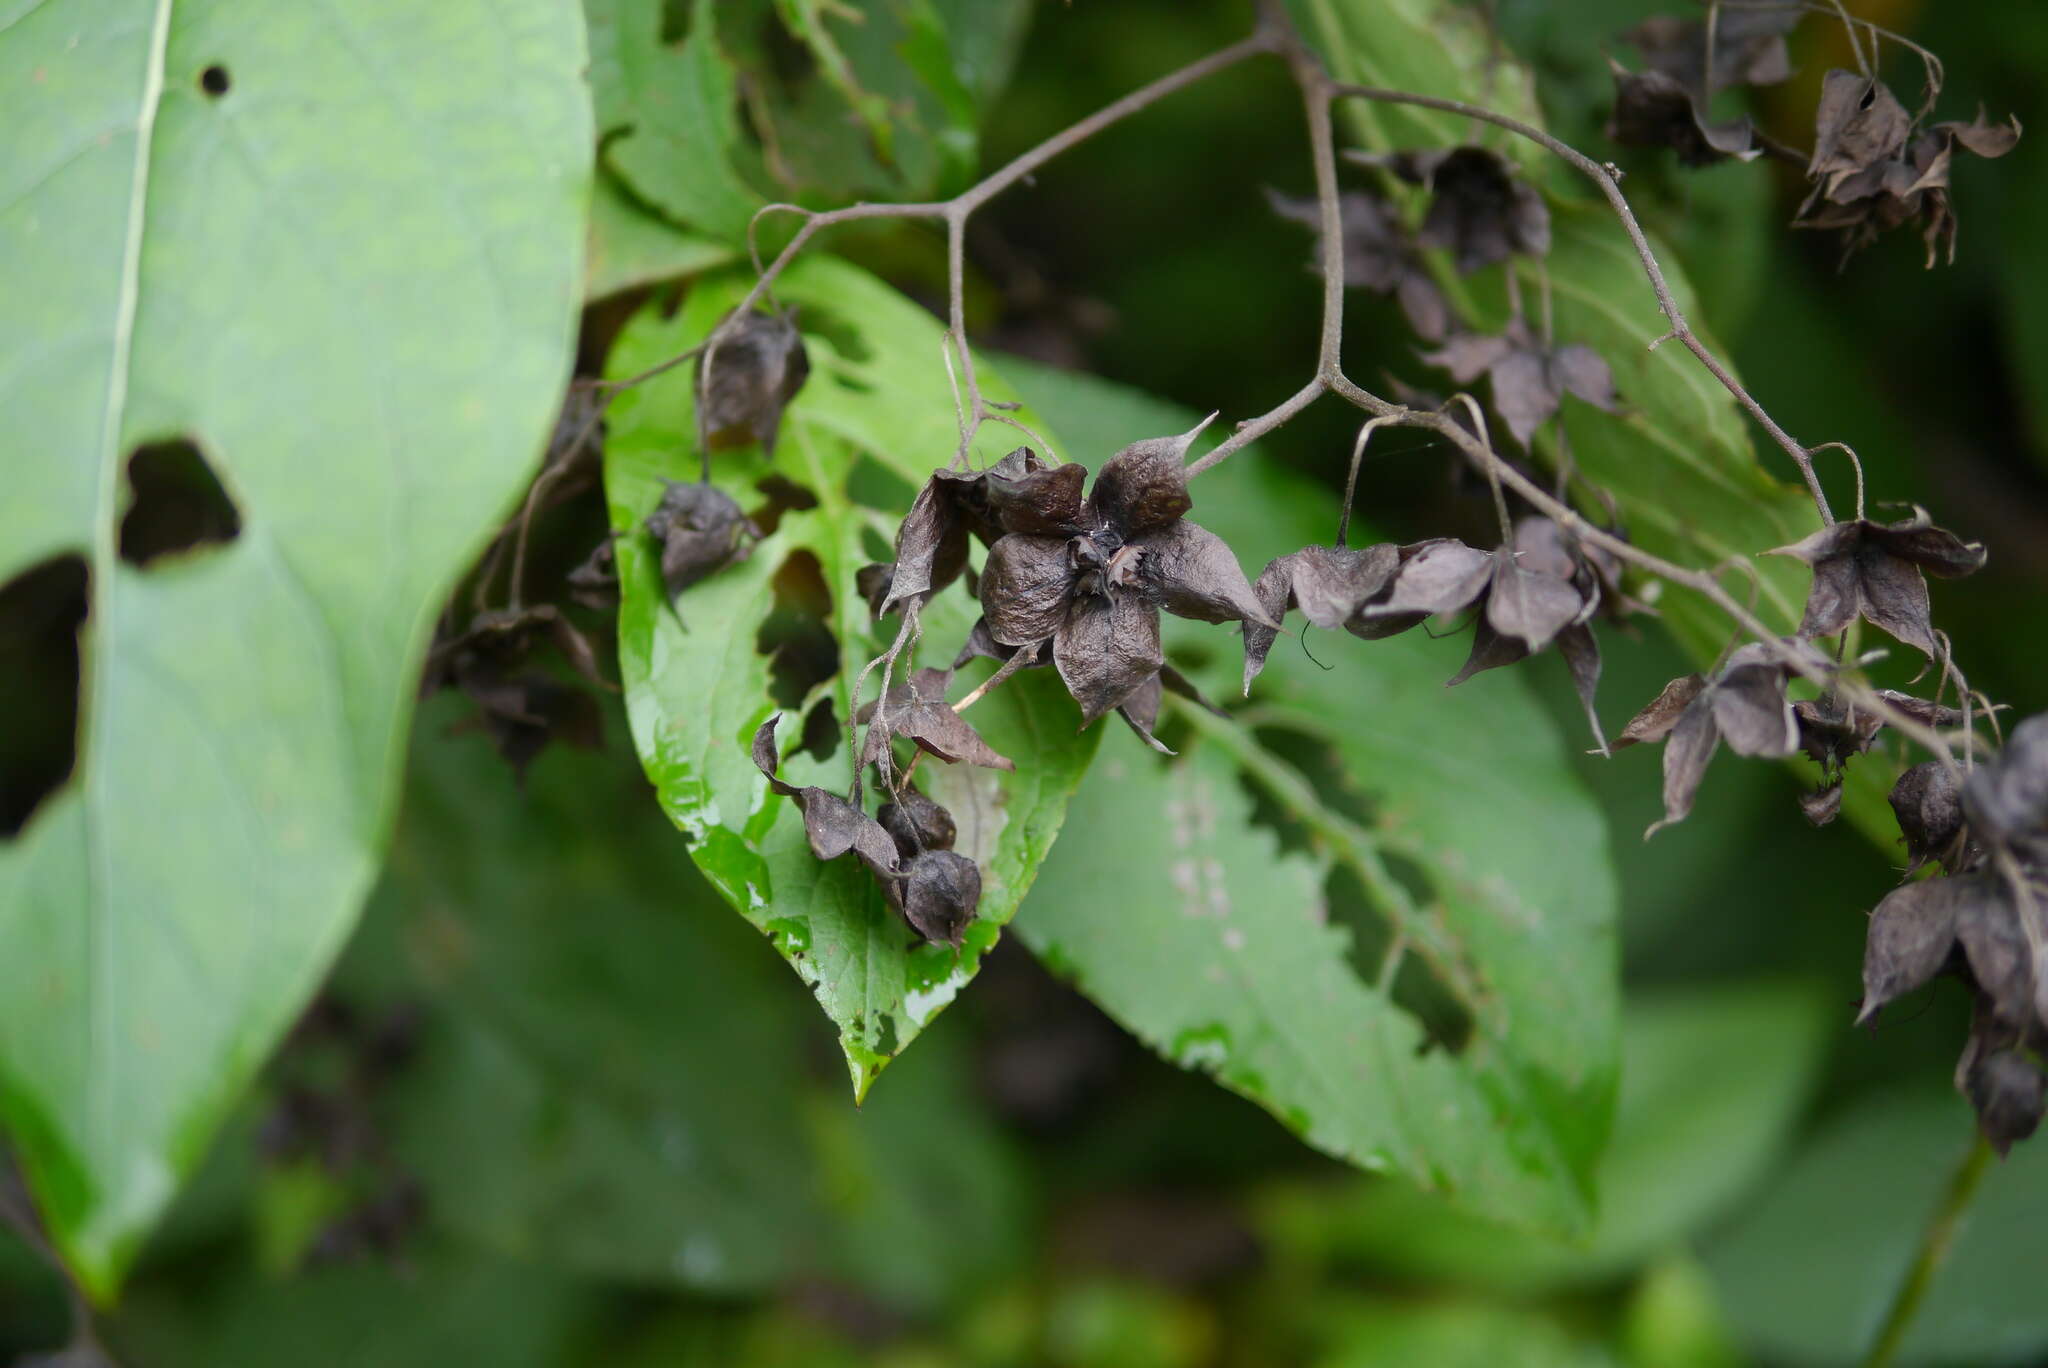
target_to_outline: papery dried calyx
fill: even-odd
[[[1790,670],[1763,642],[1740,646],[1712,679],[1692,674],[1674,680],[1632,720],[1613,744],[1616,750],[1642,742],[1663,741],[1664,819],[1650,827],[1645,836],[1688,815],[1709,762],[1720,745],[1745,756],[1782,757],[1792,755],[1799,746],[1798,726],[1785,689]]]
[[[661,547],[661,572],[665,588],[671,597],[730,564],[745,559],[761,533],[731,497],[709,483],[668,481],[662,498],[655,511],[644,520],[644,526]]]
[[[697,365],[695,395],[700,450],[704,452],[758,442],[768,456],[774,453],[783,412],[799,392],[809,375],[808,354],[792,317],[752,310],[725,318],[707,339]]]
[[[1985,563],[1986,553],[1981,543],[1967,543],[1933,524],[1924,510],[1916,509],[1912,517],[1886,525],[1859,518],[1835,523],[1794,544],[1771,552],[1796,557],[1813,567],[1813,582],[1798,634],[1808,638],[1837,634],[1859,616],[1931,657],[1938,653],[1931,623],[1931,608],[1923,571],[1945,579],[1971,575]]]
[[[1432,342],[1443,337],[1450,321],[1449,306],[1392,205],[1382,197],[1351,190],[1339,196],[1344,281],[1347,287],[1367,289],[1396,298],[1416,335]],[[1322,270],[1320,204],[1313,197],[1296,199],[1268,190],[1268,201],[1280,216],[1305,225],[1318,232],[1317,251],[1311,270]]]
[[[1523,319],[1515,318],[1500,335],[1467,333],[1454,336],[1440,349],[1421,353],[1423,362],[1446,369],[1459,384],[1468,384],[1484,374],[1492,387],[1493,407],[1517,441],[1526,448],[1540,426],[1557,413],[1567,392],[1607,413],[1620,411],[1610,366],[1595,350],[1582,344],[1550,345],[1538,339]]]

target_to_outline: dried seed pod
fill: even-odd
[[[760,532],[730,496],[708,483],[669,481],[658,507],[644,521],[645,528],[661,544],[662,577],[671,598],[725,566],[746,557]]]
[[[1937,652],[1930,620],[1931,609],[1922,570],[1946,579],[1971,575],[1986,562],[1982,544],[1968,543],[1933,525],[1923,509],[1912,517],[1892,524],[1879,524],[1861,519],[1835,523],[1794,544],[1772,551],[1799,559],[1813,567],[1813,582],[1798,634],[1806,638],[1838,634],[1859,616],[1931,657]]]
[[[707,452],[758,441],[766,454],[773,456],[783,412],[804,385],[809,372],[808,354],[792,318],[756,310],[727,318],[714,330],[698,360],[695,391],[700,450]]]
[[[1916,870],[1930,860],[1944,860],[1963,836],[1964,817],[1960,787],[1952,769],[1936,761],[1925,761],[1904,771],[1888,795],[1910,857],[1909,870]]]

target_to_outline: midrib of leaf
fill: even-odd
[[[120,484],[119,449],[130,375],[136,313],[139,307],[141,254],[155,126],[162,93],[172,0],[156,0],[137,124],[115,326],[99,443],[100,472],[95,501],[91,576],[95,611],[89,613],[80,645],[81,665],[90,678],[90,704],[81,720],[81,744],[85,747],[86,794],[107,791],[108,748],[93,742],[94,721],[108,715],[113,670],[100,647],[114,638],[113,619],[120,598],[111,581],[118,573],[115,512]],[[106,986],[112,982],[115,945],[109,900],[113,878],[109,834],[88,801],[80,811],[86,842],[87,913],[93,965],[84,988],[91,997],[88,1056],[92,1062],[86,1103],[96,1144],[109,1128],[112,1103],[118,1091],[114,1074],[120,1051],[101,1052],[92,1045],[111,1040],[115,1033]]]

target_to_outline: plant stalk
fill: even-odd
[[[1863,1362],[1866,1368],[1883,1368],[1893,1363],[1908,1334],[1934,1280],[1947,1257],[1969,1207],[1989,1167],[1992,1151],[1988,1142],[1979,1134],[1951,1177],[1941,1201],[1923,1231],[1913,1263],[1892,1302],[1873,1348]]]

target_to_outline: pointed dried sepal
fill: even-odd
[[[1498,335],[1459,334],[1437,350],[1419,354],[1425,363],[1448,370],[1459,384],[1468,384],[1482,373],[1488,375],[1496,410],[1517,442],[1526,448],[1540,426],[1557,413],[1567,392],[1607,412],[1618,412],[1620,405],[1608,363],[1589,347],[1579,344],[1548,347],[1535,337],[1523,320],[1515,319]]]
[[[781,717],[779,713],[770,716],[755,733],[751,748],[752,759],[775,793],[795,800],[803,816],[809,845],[815,858],[827,861],[853,851],[878,877],[887,878],[897,873],[898,858],[894,841],[881,825],[841,797],[821,788],[791,785],[776,778],[780,758],[774,733]]]
[[[1957,946],[1958,924],[1963,911],[1986,895],[1985,881],[1979,875],[1928,879],[1903,885],[1886,896],[1872,912],[1867,933],[1863,975],[1864,994],[1857,1022],[1864,1025],[1890,1002],[1925,985],[1948,965]]]
[[[856,721],[868,725],[861,756],[862,765],[878,763],[885,755],[894,736],[904,736],[938,759],[949,763],[964,762],[1012,772],[1015,762],[995,752],[944,698],[952,680],[952,671],[927,668],[916,671],[911,678],[891,688],[882,706],[869,702],[856,713]],[[878,715],[883,725],[872,725]]]
[[[1813,582],[1799,631],[1807,639],[1839,633],[1859,616],[1930,657],[1936,654],[1928,593],[1922,570],[1950,579],[1968,575],[1985,564],[1983,545],[1965,542],[1932,524],[1923,510],[1911,518],[1887,525],[1860,519],[1835,523],[1792,545],[1773,551],[1804,561],[1813,568]]]

